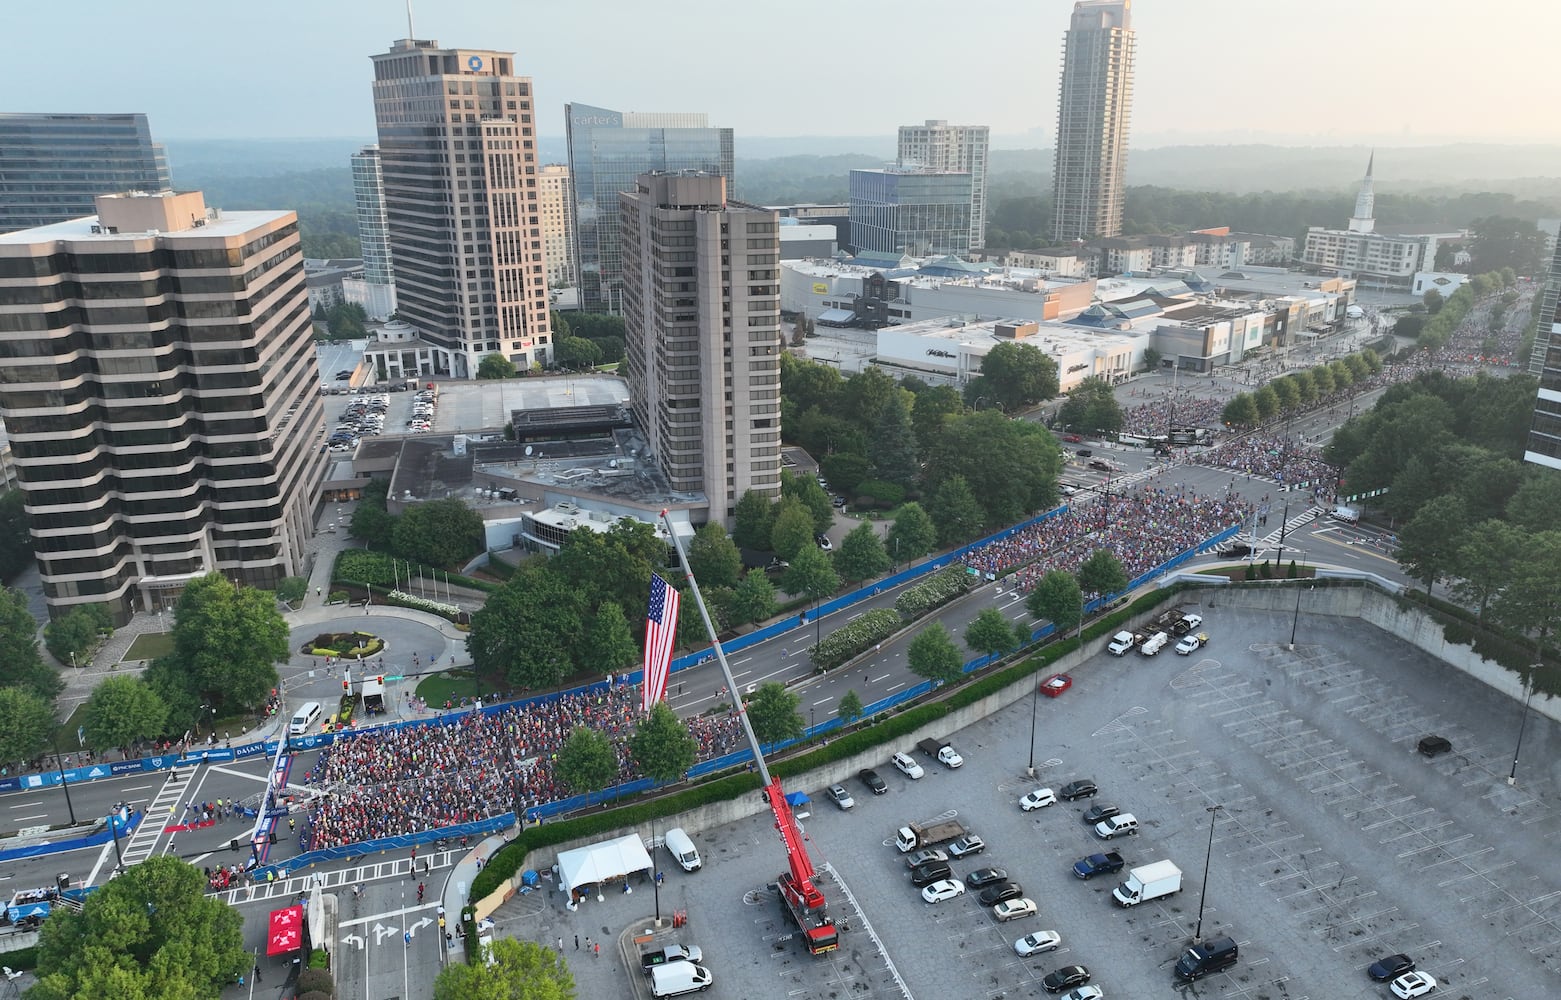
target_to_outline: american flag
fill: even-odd
[[[645,639],[644,668],[642,687],[642,707],[647,712],[663,698],[668,681],[670,660],[674,646],[674,638],[680,610],[680,593],[657,574],[652,575]]]

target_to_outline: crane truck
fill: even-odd
[[[775,776],[763,793],[775,817],[775,824],[786,850],[789,862],[789,871],[780,875],[777,884],[782,905],[802,934],[804,947],[810,954],[820,955],[839,948],[839,933],[833,918],[826,914],[826,900],[815,882],[816,873],[803,841],[802,834],[781,785],[780,776]]]

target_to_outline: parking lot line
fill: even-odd
[[[1436,867],[1451,863],[1461,863],[1470,858],[1481,856],[1494,850],[1494,848],[1488,846],[1463,855],[1453,856],[1427,864],[1418,869],[1422,873]],[[1464,876],[1459,876],[1438,885],[1445,886],[1461,880]]]

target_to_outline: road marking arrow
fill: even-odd
[[[376,923],[373,929],[375,946],[380,945],[385,937],[393,937],[398,933],[397,929],[393,927],[388,927],[382,924]]]
[[[410,934],[415,935],[418,930],[424,927],[432,925],[434,921],[430,918],[424,917],[409,925],[408,932]]]
[[[366,941],[362,936],[349,934],[342,937],[341,940],[344,944],[351,945],[361,950],[366,946]]]

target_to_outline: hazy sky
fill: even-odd
[[[535,78],[541,135],[563,135],[562,104],[575,101],[624,110],[709,112],[712,123],[763,136],[892,134],[897,125],[932,118],[991,125],[996,135],[1052,140],[1062,40],[1072,0],[964,3],[941,0],[662,0],[422,0],[414,5],[417,35],[448,45],[514,50],[521,72]],[[1466,0],[1134,0],[1138,48],[1133,137],[1139,147],[1206,141],[1417,144],[1455,140],[1561,141],[1561,74],[1551,69],[1561,26],[1561,4],[1540,0],[1473,4]],[[0,43],[0,111],[146,112],[158,139],[199,138],[372,136],[369,56],[408,34],[404,0],[80,0],[49,4],[6,0]]]

